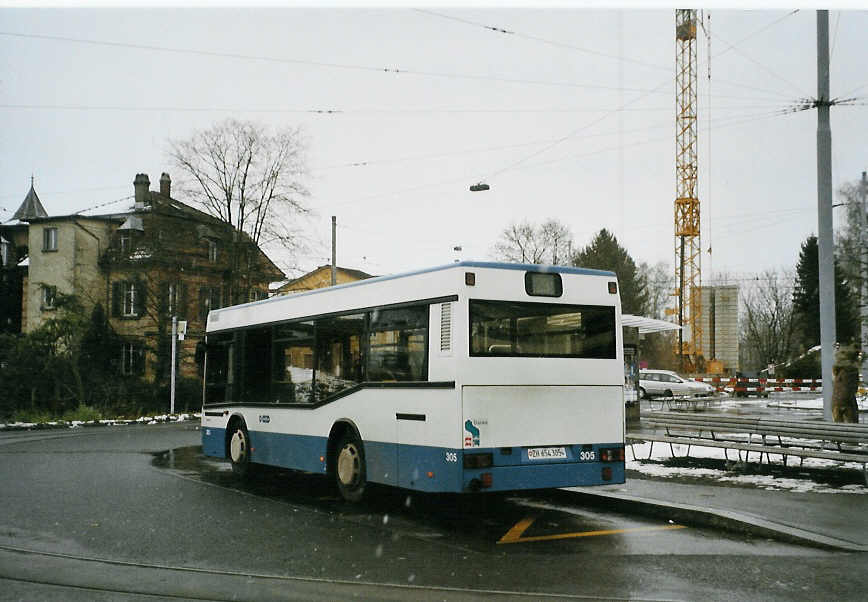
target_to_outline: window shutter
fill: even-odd
[[[208,287],[200,287],[199,292],[199,317],[200,321],[204,323],[206,321],[208,310],[209,310],[208,305],[210,301]]]
[[[166,282],[161,282],[160,281],[158,291],[159,289],[158,312],[160,315],[164,315],[168,312],[169,306],[169,301],[170,283]]]
[[[180,319],[187,319],[187,284],[182,282],[177,285],[177,314]]]
[[[138,278],[135,282],[135,290],[136,294],[134,299],[135,303],[134,311],[135,315],[139,318],[143,317],[145,312],[147,291],[146,292],[146,287],[143,281]]]
[[[116,281],[112,283],[111,313],[114,318],[121,317],[123,302],[123,283],[120,281]]]
[[[144,348],[139,345],[134,345],[132,349],[133,374],[138,375],[144,374],[144,369],[145,365],[144,358]]]

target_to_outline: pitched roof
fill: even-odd
[[[29,191],[22,204],[12,217],[17,220],[26,221],[31,218],[45,217],[49,216],[42,205],[34,188],[33,179],[31,179],[31,186]]]
[[[292,286],[320,272],[330,270],[332,265],[328,264],[324,264],[296,278],[290,280],[279,287],[278,292],[281,291],[292,288]],[[340,266],[336,266],[336,270],[350,276],[356,280],[361,280],[376,277],[360,270],[345,268]]]

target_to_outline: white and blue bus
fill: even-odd
[[[370,482],[427,492],[476,492],[624,483],[624,377],[620,302],[616,277],[612,272],[567,267],[475,262],[462,262],[404,274],[382,277],[210,311],[207,324],[202,439],[204,455],[229,459],[235,472],[245,476],[254,465],[268,465],[329,475],[345,500],[360,500]]]

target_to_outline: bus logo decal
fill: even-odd
[[[480,444],[480,433],[479,429],[475,426],[471,420],[467,420],[464,426],[465,430],[469,432],[471,436],[465,436],[464,441],[464,447],[478,447]]]

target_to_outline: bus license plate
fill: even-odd
[[[567,458],[565,447],[548,447],[544,448],[528,448],[528,460],[541,460],[550,459]]]

